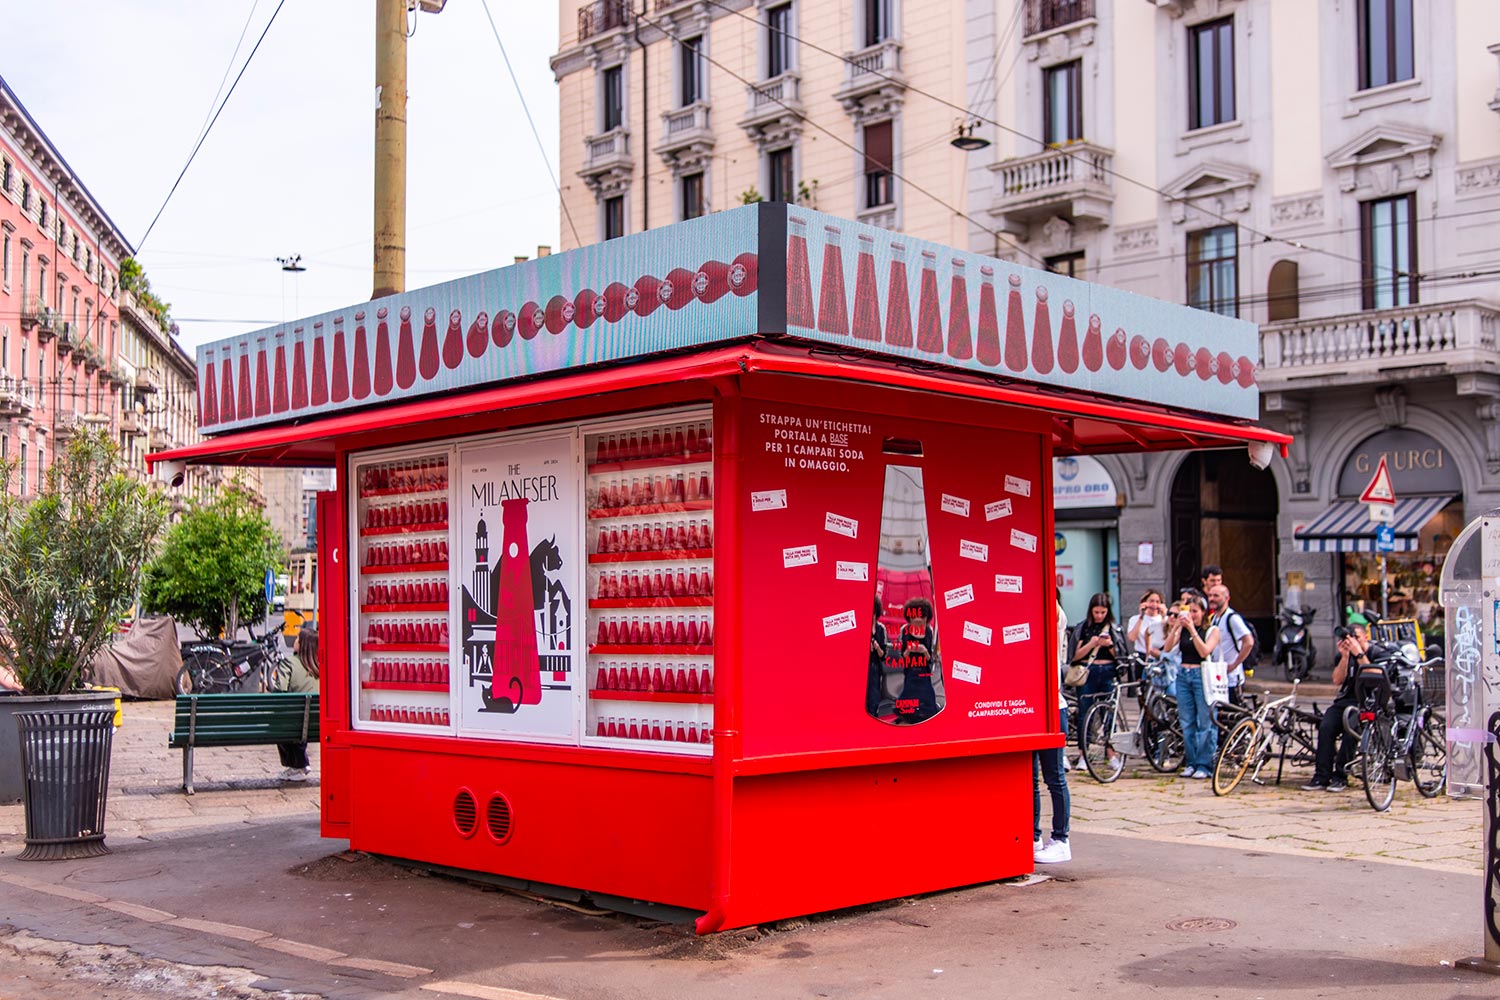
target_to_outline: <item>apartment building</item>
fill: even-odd
[[[1236,605],[1267,627],[1279,599],[1319,608],[1326,630],[1345,604],[1382,601],[1374,530],[1356,500],[1383,456],[1396,483],[1395,550],[1386,557],[1387,609],[1442,625],[1434,587],[1448,546],[1466,520],[1500,503],[1500,246],[1491,234],[1500,209],[1500,5],[1459,0],[998,0],[916,5],[897,0],[692,2],[604,0],[562,7],[561,51],[552,59],[560,90],[566,243],[598,240],[741,203],[749,190],[1016,261],[1251,320],[1261,327],[1263,420],[1297,435],[1289,458],[1258,474],[1236,453],[1187,453],[1059,462],[1058,566],[1071,617],[1094,590],[1115,591],[1132,607],[1139,591],[1193,583],[1205,562],[1226,565]]]

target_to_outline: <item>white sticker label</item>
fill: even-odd
[[[808,565],[817,564],[817,545],[810,545],[783,549],[784,568]]]
[[[979,666],[955,660],[952,665],[951,673],[954,680],[975,684],[980,684],[981,670]]]
[[[751,497],[752,511],[760,511],[787,508],[787,494],[785,489],[780,490],[760,491],[752,492]]]
[[[836,578],[840,580],[868,581],[868,563],[847,561],[836,561]]]
[[[951,608],[972,602],[974,598],[973,585],[965,585],[962,587],[944,592],[945,607]]]
[[[1015,547],[1020,548],[1029,552],[1035,552],[1037,547],[1037,539],[1035,535],[1021,531],[1018,529],[1012,529],[1010,536],[1010,544]]]
[[[825,637],[856,629],[855,611],[850,610],[845,612],[823,618],[822,620]]]
[[[1030,638],[1029,624],[1024,623],[1005,627],[1003,631],[1003,640],[1005,644],[1026,641]]]
[[[941,500],[941,509],[946,512],[955,514],[964,517],[968,517],[970,513],[970,502],[966,499],[942,493]]]
[[[966,540],[960,540],[960,557],[981,561],[988,561],[988,545]]]
[[[827,531],[853,538],[857,538],[858,526],[857,520],[829,512],[825,516],[825,527]]]
[[[1019,478],[1008,474],[1005,478],[1004,487],[1006,492],[1027,497],[1031,496],[1031,484],[1030,480]]]
[[[987,521],[991,521],[1012,515],[1012,501],[1007,498],[986,505],[984,509]]]
[[[963,626],[963,637],[968,640],[980,643],[987,646],[992,644],[992,638],[993,632],[992,628],[968,621],[964,621]]]
[[[995,575],[995,586],[996,592],[1007,593],[1023,593],[1023,580],[1022,576],[1002,575]]]

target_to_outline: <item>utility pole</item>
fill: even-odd
[[[405,253],[407,67],[406,58],[408,0],[376,0],[376,52],[375,57],[377,105],[375,127],[374,173],[374,243],[372,299],[404,291]]]

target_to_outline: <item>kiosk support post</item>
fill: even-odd
[[[1483,955],[1466,958],[1455,963],[1460,967],[1500,976],[1500,741],[1500,706],[1485,705],[1481,718],[1484,729],[1480,736],[1479,773],[1483,789],[1484,814],[1483,819]],[[1483,515],[1480,527],[1482,603],[1481,607],[1482,627],[1480,646],[1482,670],[1480,687],[1488,687],[1487,682],[1500,676],[1500,649],[1496,642],[1497,613],[1500,609],[1500,509]]]

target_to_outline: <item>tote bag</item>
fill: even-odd
[[[1202,679],[1206,699],[1209,705],[1227,704],[1229,700],[1229,680],[1226,660],[1207,660],[1202,663]]]

